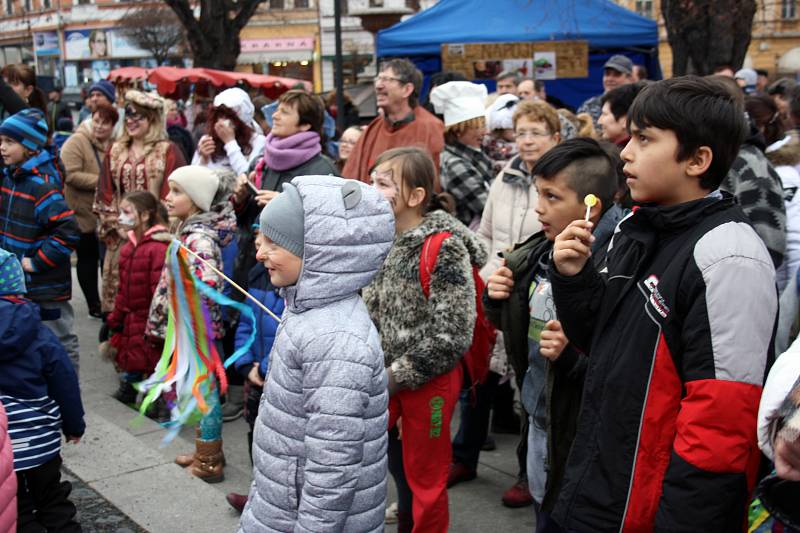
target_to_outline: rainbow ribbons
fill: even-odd
[[[174,239],[167,251],[165,266],[168,271],[168,322],[163,352],[154,372],[150,377],[135,386],[146,393],[140,407],[140,412],[143,416],[148,408],[160,395],[174,391],[175,399],[168,401],[172,419],[163,425],[169,430],[162,443],[167,444],[176,436],[182,426],[197,424],[208,410],[207,398],[218,385],[223,396],[228,388],[225,369],[251,348],[256,336],[255,317],[250,307],[231,299],[209,286],[195,275],[189,261],[189,254],[180,241]],[[250,338],[223,363],[215,341],[208,304],[209,299],[221,306],[232,307],[239,311],[241,320],[249,320],[253,323]]]

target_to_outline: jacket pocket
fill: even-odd
[[[287,507],[288,510],[295,511],[298,509],[299,501],[296,478],[297,478],[297,459],[293,457],[287,457],[286,460],[285,495]]]

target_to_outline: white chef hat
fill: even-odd
[[[484,85],[463,81],[452,81],[436,87],[431,93],[430,99],[437,113],[444,115],[445,128],[472,119],[484,116],[485,110],[484,102],[487,96],[487,90]]]
[[[499,96],[489,107],[486,111],[486,119],[487,129],[491,131],[499,129],[513,129],[513,114],[519,101],[518,97],[512,94],[505,94]]]

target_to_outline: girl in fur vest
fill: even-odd
[[[193,165],[176,169],[168,178],[169,191],[165,200],[168,213],[180,221],[176,236],[188,249],[218,270],[223,271],[222,250],[233,238],[236,227],[236,218],[229,200],[235,175],[228,171],[215,171],[206,167]],[[222,450],[222,415],[217,386],[207,400],[209,411],[202,417],[197,433],[195,453],[180,455],[174,461],[181,466],[189,468],[192,475],[210,483],[224,481],[223,467],[225,460]],[[168,309],[168,282],[169,270],[164,268],[151,305],[146,332],[147,336],[163,342],[166,336]],[[210,287],[221,290],[223,279],[193,255],[189,258],[189,265],[195,275]],[[221,307],[206,299],[218,353],[223,353],[221,341],[224,336],[224,329]]]
[[[461,355],[470,347],[476,317],[474,284],[471,265],[483,265],[487,259],[484,246],[464,225],[445,211],[449,196],[434,194],[435,167],[429,156],[418,148],[400,148],[388,151],[379,157],[371,173],[372,184],[390,200],[396,219],[396,234],[394,245],[375,280],[364,290],[364,297],[373,320],[380,331],[389,380],[390,404],[389,468],[398,487],[398,531],[447,532],[449,520],[446,484],[451,460],[450,422],[462,385]],[[428,296],[424,293],[420,277],[421,257],[429,237],[442,232],[451,233],[442,243],[432,268]],[[402,442],[398,439],[402,427]]]
[[[127,240],[120,251],[119,268],[120,284],[115,300],[114,309],[107,319],[107,324],[114,333],[110,343],[116,350],[115,363],[121,373],[120,388],[113,396],[122,403],[132,404],[136,402],[137,393],[132,384],[143,379],[152,373],[160,357],[163,343],[152,343],[145,340],[144,333],[154,292],[161,276],[166,252],[172,237],[167,228],[167,214],[165,208],[151,192],[138,191],[127,194],[120,203],[118,224],[127,231]]]

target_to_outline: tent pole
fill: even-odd
[[[335,42],[334,78],[335,82],[337,114],[336,119],[337,130],[343,133],[345,115],[344,108],[345,104],[344,97],[343,64],[342,51],[341,18],[341,4],[342,0],[334,0]]]

